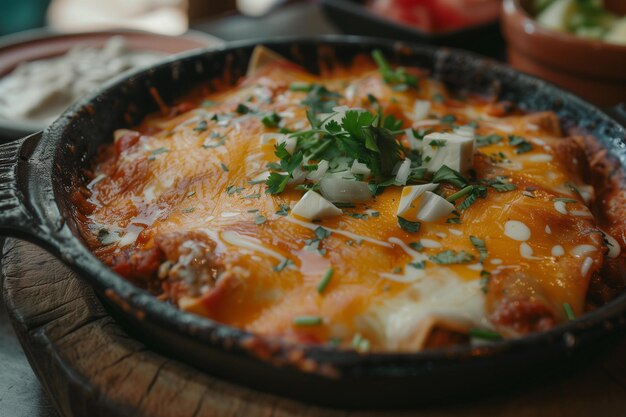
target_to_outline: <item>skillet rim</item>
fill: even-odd
[[[624,324],[626,309],[626,292],[599,309],[587,313],[573,321],[561,324],[546,332],[536,333],[514,339],[507,339],[484,346],[460,345],[455,347],[415,352],[373,352],[363,353],[324,346],[298,344],[284,341],[278,338],[253,334],[209,319],[184,312],[170,304],[163,302],[114,272],[104,264],[84,245],[80,236],[70,230],[59,210],[59,199],[66,200],[67,196],[60,193],[60,188],[51,177],[50,184],[39,188],[52,193],[55,206],[46,215],[55,215],[59,218],[42,217],[43,221],[64,223],[61,228],[49,228],[48,242],[57,256],[64,260],[103,295],[140,321],[146,320],[186,337],[225,351],[242,354],[276,365],[298,365],[300,361],[287,363],[283,360],[291,352],[297,351],[318,364],[342,368],[342,377],[356,369],[358,374],[369,366],[377,376],[397,377],[414,375],[416,369],[422,369],[427,363],[440,362],[446,366],[470,359],[485,359],[563,344],[566,349],[573,348],[583,341],[590,342]],[[617,127],[624,134],[625,128],[599,108],[574,95],[547,82],[513,69],[502,63],[468,52],[451,48],[434,47],[401,41],[349,35],[327,35],[315,37],[295,36],[233,42],[217,47],[187,52],[173,56],[152,66],[116,78],[103,85],[99,90],[75,103],[45,130],[33,154],[45,165],[47,155],[48,167],[42,166],[39,172],[53,173],[58,150],[63,144],[63,133],[77,119],[84,117],[84,109],[113,90],[137,78],[150,77],[151,73],[166,69],[179,62],[213,54],[225,54],[241,49],[248,49],[260,44],[268,47],[297,44],[304,45],[382,48],[389,51],[408,50],[411,55],[433,54],[434,63],[448,55],[470,58],[472,65],[488,65],[495,77],[503,72],[515,75],[517,84],[535,84],[554,92],[565,101]],[[251,339],[273,349],[272,357],[263,359],[258,357],[245,345]],[[328,376],[317,368],[310,372]]]

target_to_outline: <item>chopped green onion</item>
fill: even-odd
[[[474,187],[473,185],[468,185],[457,192],[447,197],[447,201],[451,202],[452,203],[468,194],[473,191]]]
[[[469,336],[472,338],[495,341],[501,340],[502,336],[498,333],[494,331],[487,329],[478,328],[474,328],[469,331]]]
[[[331,266],[325,273],[323,277],[319,283],[318,282],[317,290],[319,294],[322,294],[325,290],[328,285],[329,284],[334,272],[334,270]]]
[[[563,306],[565,312],[567,317],[569,321],[575,320],[575,315],[571,306],[569,303],[564,303]]]
[[[278,265],[274,267],[275,272],[279,272],[283,270],[289,266],[294,264],[293,263],[290,259],[286,258],[283,258],[283,259]]]
[[[322,325],[323,321],[322,317],[318,316],[298,316],[294,318],[293,323],[294,325],[299,326],[305,327],[312,326],[317,326]]]

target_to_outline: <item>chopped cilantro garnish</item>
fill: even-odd
[[[240,192],[245,189],[242,187],[238,187],[234,185],[229,185],[226,189],[227,194],[231,195],[236,193],[240,193]]]
[[[243,103],[239,103],[236,109],[237,114],[238,113],[241,114],[246,114],[250,112],[250,108],[244,104]]]
[[[205,131],[207,130],[208,126],[207,122],[204,120],[203,120],[199,122],[193,130],[196,131],[200,132]]]
[[[481,291],[486,294],[488,291],[488,287],[491,275],[488,271],[484,270],[483,269],[480,273],[481,278],[479,282],[481,287]]]
[[[354,203],[334,202],[336,203],[333,203],[336,207],[341,208],[354,208],[356,207]]]
[[[281,121],[281,118],[277,113],[273,112],[269,114],[264,116],[261,120],[261,121],[265,126],[269,128],[273,128],[277,127],[279,122]]]
[[[260,194],[258,193],[254,193],[242,197],[242,198],[247,199],[256,199],[260,198]]]
[[[460,217],[451,217],[453,218],[448,218],[446,221],[446,223],[453,224],[461,224],[461,221]]]
[[[225,135],[224,137],[222,137],[216,142],[206,143],[206,142],[201,146],[206,149],[216,148],[223,145],[225,143],[226,139]]]
[[[356,219],[362,219],[366,220],[369,218],[368,214],[364,213],[345,213],[349,216]]]
[[[499,176],[495,178],[485,181],[487,185],[495,189],[499,192],[504,192],[511,191],[517,189],[516,185],[507,181],[505,177]]]
[[[372,52],[372,56],[378,67],[383,79],[387,84],[394,85],[400,85],[402,89],[406,89],[410,87],[416,88],[418,80],[417,77],[411,74],[407,73],[405,69],[401,67],[393,69],[391,67],[380,50],[377,49]]]
[[[470,236],[469,238],[473,246],[479,251],[480,255],[480,257],[479,262],[483,262],[486,258],[488,256],[488,252],[485,243],[482,239],[479,238],[474,236]]]
[[[166,148],[162,147],[151,151],[150,156],[146,159],[149,161],[155,160],[157,155],[158,155],[169,152],[170,151]]]
[[[453,202],[452,203],[461,198],[472,192],[474,190],[474,186],[472,185],[468,185],[457,192],[453,194],[446,198],[449,202]]]
[[[425,269],[425,261],[420,261],[418,262],[413,262],[408,264],[408,265],[417,269]]]
[[[194,211],[196,209],[193,207],[188,208],[182,209],[182,212],[185,213],[190,213]]]
[[[284,190],[295,169],[299,167],[303,159],[303,155],[301,151],[295,152],[292,156],[286,149],[286,144],[284,141],[283,143],[275,145],[275,155],[280,158],[279,169],[288,173],[286,174],[281,174],[274,172],[272,172],[266,181],[268,187],[267,192],[271,194],[278,194]]]
[[[332,232],[320,226],[314,230],[314,232],[318,240],[321,240],[331,235]]]
[[[455,208],[460,211],[466,210],[468,208],[479,198],[485,198],[487,195],[487,188],[483,186],[475,185],[472,190],[470,194],[464,199],[462,203]]]
[[[525,153],[531,151],[533,148],[531,143],[527,141],[523,137],[514,135],[509,135],[508,140],[509,138],[509,144],[512,146],[516,147],[515,153],[520,154]]]
[[[568,319],[569,320],[571,321],[575,319],[576,318],[572,308],[570,304],[568,303],[564,303],[563,306],[565,312]]]
[[[286,258],[283,258],[281,262],[276,266],[273,269],[278,272],[282,271],[283,270],[289,266],[294,264],[293,263],[290,259]]]
[[[223,171],[225,172],[229,172],[229,168],[223,163],[220,163],[220,165]]]
[[[478,328],[474,328],[469,331],[469,336],[472,338],[487,340],[494,341],[501,340],[502,336],[498,333],[494,331],[487,329]]]
[[[313,85],[308,83],[302,82],[294,82],[289,85],[289,89],[290,91],[301,92],[309,92],[313,87]]]
[[[321,294],[323,293],[330,282],[334,272],[334,270],[331,266],[330,268],[328,268],[321,280],[318,284],[317,287],[317,291],[320,295]]]
[[[357,334],[354,335],[352,342],[352,347],[359,351],[364,352],[368,351],[369,350],[371,345],[369,341],[361,336],[358,332]]]
[[[280,210],[276,211],[275,215],[276,214],[282,216],[287,216],[289,211],[290,211],[290,206],[285,204],[281,204],[280,206]]]
[[[481,136],[477,136],[475,140],[475,143],[477,147],[482,147],[490,145],[500,143],[503,139],[503,137],[499,135],[495,134],[491,134],[489,135]]]
[[[436,255],[430,256],[429,259],[433,262],[440,264],[462,264],[471,262],[475,259],[473,255],[465,251],[456,252],[452,250],[446,250]]]
[[[323,321],[322,317],[318,316],[298,316],[293,319],[293,324],[297,326],[302,326],[306,327],[311,326],[317,326],[322,325]]]
[[[456,122],[456,116],[449,114],[447,115],[445,115],[440,119],[441,123],[446,124],[452,124]]]
[[[194,191],[190,191],[186,196],[187,198],[191,197],[197,193]]]
[[[434,148],[438,148],[445,147],[447,142],[445,141],[447,140],[432,140],[427,144],[430,146]]]
[[[424,246],[419,242],[411,242],[407,245],[411,248],[416,251],[420,252],[423,250]]]
[[[406,220],[401,217],[398,217],[398,223],[401,228],[407,232],[411,233],[415,233],[419,231],[421,224],[420,222],[413,222]]]
[[[310,108],[313,113],[331,113],[333,108],[338,105],[337,99],[341,97],[341,95],[335,92],[329,90],[325,87],[315,83],[310,89],[302,104]]]
[[[458,172],[452,169],[445,165],[443,165],[433,174],[432,182],[435,183],[447,182],[459,188],[464,188],[468,183],[467,179]]]
[[[255,217],[254,222],[256,225],[260,225],[265,223],[266,221],[266,217],[262,215],[258,215],[256,216]]]

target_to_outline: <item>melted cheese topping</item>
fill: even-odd
[[[475,327],[493,329],[508,337],[537,329],[535,316],[527,317],[516,307],[523,303],[541,306],[554,323],[567,319],[562,306],[567,302],[576,314],[583,313],[589,278],[601,268],[606,249],[593,216],[575,214],[589,211],[575,188],[587,187],[581,174],[558,149],[565,139],[541,121],[542,115],[507,114],[501,117],[492,116],[493,105],[481,99],[452,99],[443,85],[422,77],[416,90],[396,91],[384,82],[370,62],[360,61],[352,68],[316,76],[287,65],[270,66],[243,80],[237,87],[207,94],[195,93],[180,114],[149,117],[138,129],[138,138],[105,151],[95,166],[89,201],[96,207],[88,216],[90,229],[101,237],[94,247],[99,257],[119,271],[184,309],[248,331],[309,343],[336,342],[348,348],[355,338],[378,350],[416,350],[424,347],[427,333],[438,325],[468,330]],[[454,114],[458,126],[473,122],[476,135],[499,134],[505,139],[475,149],[474,171],[479,180],[506,176],[517,188],[502,193],[488,187],[487,195],[460,213],[459,225],[442,220],[423,224],[417,234],[399,228],[396,213],[403,188],[391,186],[373,200],[344,210],[343,215],[312,223],[287,214],[286,207],[293,207],[304,192],[291,187],[277,196],[266,194],[267,163],[275,162],[274,141],[263,135],[278,131],[261,123],[262,116],[274,111],[282,117],[281,127],[294,130],[308,129],[302,92],[287,88],[293,83],[318,83],[341,94],[340,105],[369,108],[368,94],[376,97],[385,110],[403,121],[403,127],[448,132],[453,128],[440,118]],[[482,263],[439,265],[429,258],[446,250],[463,251],[479,256],[469,237],[482,238],[488,251]],[[533,147],[523,154],[506,139],[509,134],[524,137]],[[299,325],[295,319],[306,315],[322,318],[316,325]],[[320,280],[332,266],[332,277],[320,294]],[[315,231],[322,226],[328,235],[320,240]],[[250,110],[246,115],[236,110],[242,103]]]

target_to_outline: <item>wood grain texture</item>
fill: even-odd
[[[3,263],[6,304],[27,356],[46,390],[52,396],[61,415],[76,417],[122,416],[144,417],[376,417],[389,416],[398,417],[497,416],[530,417],[626,416],[626,338],[604,356],[594,359],[587,365],[558,380],[538,383],[514,393],[479,399],[470,403],[424,408],[416,410],[366,412],[323,409],[251,390],[218,380],[181,363],[154,353],[125,333],[107,314],[89,286],[43,250],[31,244],[9,239],[5,245]]]

